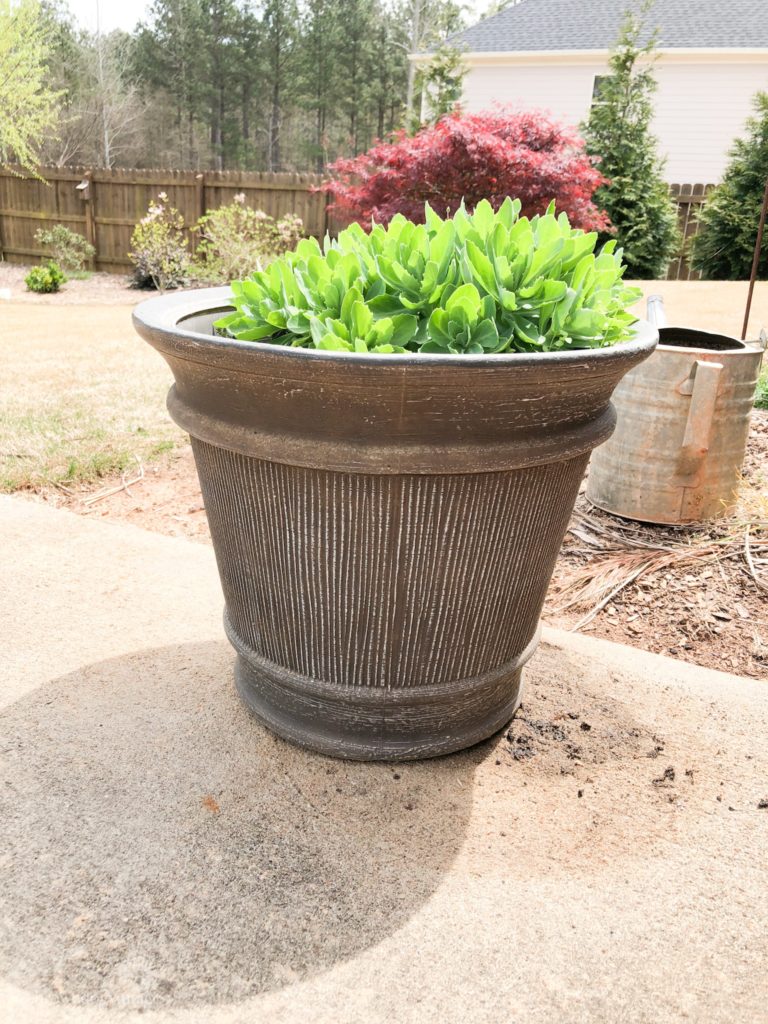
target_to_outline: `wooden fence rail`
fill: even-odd
[[[33,237],[38,229],[61,223],[83,234],[95,247],[94,269],[124,274],[131,265],[127,255],[134,226],[146,213],[149,203],[161,192],[167,193],[170,203],[179,210],[189,228],[206,212],[231,202],[236,194],[244,192],[247,204],[278,218],[291,211],[301,217],[307,232],[319,237],[338,228],[328,211],[326,194],[314,191],[323,179],[317,174],[118,169],[114,170],[44,167],[39,170],[45,181],[20,176],[7,169],[0,169],[0,259],[18,263],[31,263],[47,255]],[[712,186],[700,184],[672,184],[669,191],[677,203],[679,226],[686,243],[697,231],[696,215]],[[667,278],[689,280],[699,277],[688,266],[685,249],[670,263]]]

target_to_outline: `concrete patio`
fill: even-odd
[[[233,656],[221,630],[221,594],[210,549],[121,525],[99,523],[20,498],[0,498],[2,828],[0,832],[0,1019],[9,1024],[299,1024],[400,1024],[516,1022],[532,1024],[658,1024],[688,1020],[709,1024],[768,1021],[768,750],[767,684],[725,675],[588,638],[549,631],[527,672],[526,698],[512,730],[458,756],[404,765],[341,763],[299,750],[267,733],[239,703],[231,681]]]

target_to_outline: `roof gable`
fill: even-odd
[[[615,44],[625,12],[632,6],[627,0],[520,0],[499,13],[452,37],[451,41],[472,52],[513,52],[559,50],[608,50]],[[753,49],[768,48],[768,0],[662,0],[655,0],[645,20],[647,27],[646,37],[658,25],[660,49],[694,48],[738,48]]]

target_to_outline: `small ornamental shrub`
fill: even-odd
[[[423,221],[425,202],[441,214],[453,214],[463,203],[470,212],[484,198],[497,210],[508,196],[516,196],[526,217],[544,212],[553,196],[574,225],[585,230],[606,230],[610,222],[593,201],[594,192],[605,181],[585,152],[583,143],[572,131],[539,112],[500,111],[470,115],[448,114],[433,126],[423,127],[413,138],[402,133],[391,142],[380,143],[361,156],[336,161],[329,169],[333,179],[323,187],[335,199],[331,208],[342,218],[353,219],[368,227],[372,221],[386,225],[398,212],[417,223]]]
[[[61,224],[57,224],[49,230],[41,229],[36,232],[35,237],[36,241],[50,251],[53,261],[57,263],[67,275],[78,275],[83,273],[86,261],[92,259],[95,253],[95,248],[85,237]]]
[[[259,270],[277,256],[295,247],[304,233],[301,218],[289,213],[277,221],[262,211],[246,206],[244,193],[235,196],[232,203],[209,212],[197,222],[196,229],[202,237],[196,249],[199,260],[196,275],[200,280],[215,283],[224,283]]]
[[[555,215],[553,202],[543,216],[521,217],[521,201],[507,198],[497,212],[483,199],[471,214],[462,207],[445,221],[427,205],[424,211],[425,223],[417,225],[400,215],[366,233],[357,223],[342,231],[336,241],[307,239],[265,269],[232,285],[235,311],[216,322],[216,331],[237,339],[336,351],[386,353],[489,354],[516,351],[548,351],[608,346],[628,338],[634,318],[625,308],[640,297],[640,292],[623,285],[621,255],[610,240],[596,256],[597,233],[572,228],[566,214]]]
[[[730,153],[730,161],[722,180],[710,193],[698,217],[699,231],[692,241],[692,265],[706,279],[749,279],[753,259],[758,225],[768,170],[768,93],[760,92],[753,99],[755,113],[746,123],[746,137],[735,140]],[[768,279],[768,231],[765,236],[758,266],[758,279]]]
[[[134,279],[136,287],[153,286],[162,292],[168,289],[182,286],[189,278],[191,261],[183,217],[175,208],[169,205],[167,193],[161,192],[157,201],[150,204],[147,215],[136,225],[131,238],[131,251],[127,254],[135,266]]]
[[[53,260],[39,266],[33,267],[25,278],[25,284],[29,290],[39,293],[51,293],[58,292],[62,283],[66,280],[65,276],[60,267]]]

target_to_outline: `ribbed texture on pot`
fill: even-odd
[[[429,687],[487,674],[516,659],[533,638],[552,567],[587,457],[504,473],[438,476],[386,476],[322,472],[250,458],[192,440],[220,569],[231,628],[242,645],[259,657],[295,673],[336,686],[399,689]]]

